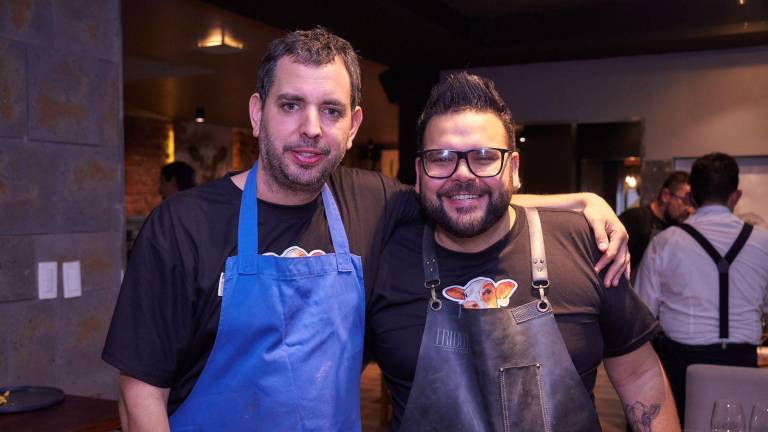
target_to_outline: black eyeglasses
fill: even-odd
[[[435,149],[420,151],[416,153],[421,159],[423,169],[428,177],[438,179],[443,179],[451,177],[457,169],[461,159],[465,160],[470,172],[477,177],[493,177],[498,175],[501,171],[503,167],[506,154],[514,150],[498,148],[479,148],[466,151],[459,151],[443,149]]]

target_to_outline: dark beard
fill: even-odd
[[[311,168],[307,168],[297,165],[303,171],[299,173],[290,172],[283,156],[292,150],[298,148],[312,148],[320,150],[324,156],[328,156],[332,153],[327,146],[321,146],[317,140],[303,138],[298,142],[287,145],[282,149],[282,153],[276,148],[271,137],[262,123],[259,134],[260,145],[263,150],[263,166],[277,185],[284,189],[295,192],[308,193],[315,193],[320,191],[332,173],[340,164],[344,154],[339,154],[327,159],[318,167],[314,167],[314,172]]]
[[[422,193],[419,198],[423,209],[427,216],[443,229],[454,237],[463,238],[468,238],[484,233],[500,220],[507,211],[512,195],[512,190],[505,188],[497,194],[491,194],[484,216],[476,221],[460,223],[452,219],[447,213],[441,201],[441,197],[460,193],[477,194],[490,193],[490,188],[471,183],[458,184],[444,191],[438,192],[435,201],[426,198]]]

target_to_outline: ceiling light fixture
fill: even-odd
[[[245,45],[240,41],[227,34],[224,28],[220,28],[214,28],[205,39],[199,41],[197,45],[198,47],[206,52],[214,54],[228,54],[240,52]]]

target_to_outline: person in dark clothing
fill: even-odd
[[[392,431],[456,430],[594,431],[600,428],[592,396],[598,366],[603,362],[635,430],[680,430],[674,404],[663,370],[649,342],[659,325],[623,277],[616,288],[607,288],[593,268],[599,254],[583,216],[564,210],[525,208],[509,204],[518,176],[519,156],[515,149],[510,112],[490,80],[465,73],[447,75],[433,90],[419,122],[419,144],[416,191],[428,220],[398,229],[384,248],[368,314],[369,343],[393,397]]]
[[[159,192],[163,200],[179,192],[196,186],[196,181],[195,179],[196,173],[194,168],[185,162],[177,161],[164,165],[161,170],[161,174]]]
[[[690,193],[689,174],[683,171],[676,171],[668,176],[654,201],[647,205],[628,209],[619,216],[629,233],[629,249],[632,269],[638,269],[639,265],[646,248],[654,236],[669,226],[681,223],[694,211],[691,204]]]

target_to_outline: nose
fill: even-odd
[[[303,117],[302,122],[301,129],[301,133],[307,137],[312,138],[319,138],[322,134],[322,130],[320,122],[320,114],[318,110],[314,109],[307,109]]]
[[[458,165],[452,177],[456,180],[461,181],[466,181],[474,179],[475,175],[471,171],[469,168],[468,163],[466,159],[461,159],[458,161]]]

